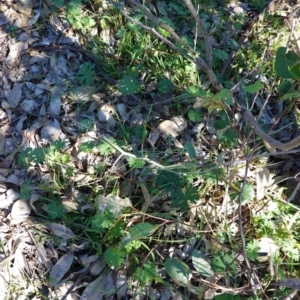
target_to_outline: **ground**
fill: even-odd
[[[300,56],[299,35],[299,5],[294,1],[251,1],[245,2],[213,1],[116,1],[11,0],[0,3],[1,86],[0,131],[0,267],[0,299],[277,299],[296,295],[299,284],[299,241],[300,217],[297,192],[299,171],[298,142],[298,89]]]

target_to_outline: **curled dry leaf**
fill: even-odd
[[[22,84],[18,83],[14,83],[13,87],[14,88],[10,89],[11,88],[5,89],[5,94],[7,101],[7,102],[12,109],[17,107],[21,99],[22,95]]]
[[[170,135],[173,137],[177,137],[187,126],[187,122],[186,121],[183,117],[179,116],[178,117],[174,117],[170,120],[166,120],[161,123],[157,128],[157,130],[158,132],[167,136]]]
[[[110,32],[110,29],[105,29],[103,30],[102,30],[100,34],[100,38],[101,38],[103,42],[109,46],[113,46],[115,43],[114,37],[113,36]]]
[[[22,52],[23,52],[28,49],[28,44],[29,43],[20,41],[14,44],[10,44],[9,47],[9,54],[6,59],[6,64],[10,65],[15,63],[15,60],[18,59]]]
[[[263,199],[266,191],[269,186],[270,182],[270,172],[267,168],[263,168],[263,169],[257,172],[256,177],[256,182],[257,186],[256,190],[257,196],[257,200],[259,200]]]
[[[129,115],[128,115],[126,106],[122,103],[118,103],[117,106],[116,104],[117,110],[120,116],[124,122],[127,121],[128,121],[129,117]]]
[[[68,252],[59,259],[52,269],[49,277],[50,285],[53,286],[57,284],[64,276],[71,266],[73,262],[73,258],[74,256],[72,252]]]
[[[151,145],[153,148],[159,139],[159,134],[157,132],[153,131],[152,130],[149,134],[148,138],[147,139],[147,140]]]
[[[113,128],[116,124],[116,122],[113,116],[113,115],[115,112],[115,110],[113,106],[109,104],[104,104],[98,111],[98,120],[101,122],[105,123],[111,128]]]
[[[15,202],[12,208],[11,215],[12,223],[15,224],[21,223],[23,221],[30,215],[31,209],[31,208],[27,202],[23,200],[19,200]]]
[[[112,196],[114,195],[107,196],[99,195],[95,198],[95,202],[98,206],[99,211],[103,211],[102,212],[107,208],[111,213],[115,213],[117,214],[121,213],[122,210],[127,207],[131,207],[133,205],[132,204],[129,198],[124,198],[124,199],[117,196]]]
[[[52,121],[48,120],[43,127],[41,131],[41,136],[42,138],[50,143],[51,143],[59,139],[62,133],[61,128],[59,122],[55,119]]]

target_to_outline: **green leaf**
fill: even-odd
[[[288,92],[292,90],[293,85],[291,81],[289,80],[284,80],[278,87],[278,91],[279,95],[283,95],[288,93]]]
[[[173,281],[180,286],[182,286],[186,287],[190,286],[190,281],[192,277],[192,272],[188,266],[178,259],[172,258],[168,258],[164,264],[166,271]]]
[[[180,186],[175,188],[171,191],[171,195],[170,196],[172,201],[172,205],[177,208],[181,208],[181,210],[186,211],[189,207],[188,203],[184,194],[180,187]]]
[[[67,145],[66,141],[64,141],[60,139],[59,139],[55,141],[50,145],[49,151],[61,151],[64,147],[65,149],[66,143]]]
[[[62,204],[56,201],[53,201],[48,205],[47,212],[50,218],[54,219],[63,217],[64,213],[64,208]]]
[[[107,155],[116,153],[116,149],[114,147],[104,140],[101,140],[101,141],[98,147],[99,153],[102,155],[107,156]],[[110,143],[115,143],[115,140],[113,138],[109,138],[109,140],[112,142]]]
[[[111,246],[106,251],[104,255],[104,257],[107,263],[110,267],[116,268],[120,266],[124,261],[125,253],[123,252],[119,249]]]
[[[229,55],[228,54],[226,51],[219,49],[215,49],[213,52],[213,54],[215,57],[216,58],[223,61],[227,60]]]
[[[177,14],[178,15],[182,16],[186,16],[188,13],[188,11],[184,9],[185,8],[178,3],[176,3],[170,2],[169,4],[168,2],[169,7],[173,9]]]
[[[154,279],[158,279],[160,277],[158,277],[155,264],[151,263],[146,263],[141,267],[143,268],[137,267],[134,273],[133,277],[138,280],[144,285],[148,283],[151,283]]]
[[[104,231],[103,229],[105,229],[105,230],[111,227],[115,221],[115,218],[112,213],[106,211],[99,213],[91,218],[91,225],[93,230],[100,233]]]
[[[27,168],[30,164],[31,163],[38,164],[44,162],[45,158],[45,152],[43,148],[41,147],[34,149],[33,149],[29,147],[29,148],[24,149],[19,155],[18,158],[19,165],[24,168]]]
[[[188,142],[184,144],[184,148],[188,153],[190,159],[193,159],[196,155],[196,151],[193,144],[190,142]]]
[[[92,129],[93,125],[93,120],[86,118],[87,119],[83,119],[79,122],[78,126],[78,130],[82,133],[88,130]]]
[[[88,142],[83,142],[79,147],[80,151],[82,151],[86,153],[93,153],[93,151],[95,147],[95,142],[93,141],[86,141]]]
[[[217,295],[212,299],[215,300],[242,300],[245,298],[243,298],[239,295],[234,295],[227,293],[223,293],[225,294]],[[261,298],[247,298],[250,300],[261,300]]]
[[[73,176],[74,174],[74,168],[72,167],[68,167],[66,171],[66,176],[69,177]]]
[[[226,254],[224,253],[217,253],[213,256],[212,260],[211,265],[213,271],[217,273],[229,273],[229,274],[237,270],[237,265],[235,261],[235,254],[233,253]]]
[[[163,28],[158,26],[156,29],[157,29],[157,30],[163,37],[168,38],[172,35],[167,30]]]
[[[284,100],[289,99],[296,98],[300,97],[300,93],[298,92],[291,92],[293,93],[289,93],[284,95],[280,98],[280,100]]]
[[[190,183],[186,184],[186,185],[184,189],[185,193],[185,198],[186,202],[190,201],[192,203],[196,203],[197,200],[199,200],[199,195],[197,187]]]
[[[251,93],[255,93],[262,89],[263,87],[263,85],[261,81],[259,81],[261,80],[257,81],[253,84],[252,85],[244,86],[242,89],[247,92]]]
[[[283,77],[281,78],[289,79],[293,78],[288,68],[288,66],[286,60],[286,47],[280,47],[277,49],[276,56],[274,66],[276,72],[278,76]]]
[[[145,165],[145,161],[144,160],[132,157],[130,157],[126,160],[128,160],[128,163],[131,168],[141,168]]]
[[[58,8],[62,8],[64,5],[65,1],[63,0],[54,0],[53,3],[53,5],[57,7]]]
[[[128,244],[133,241],[141,239],[153,234],[155,230],[156,230],[158,226],[157,225],[153,225],[149,223],[145,222],[146,223],[140,223],[132,227],[130,231],[130,234],[125,237],[120,244],[119,248],[122,249]]]
[[[138,126],[134,126],[133,130],[133,134],[138,138],[144,141],[146,137],[147,134],[147,130],[145,125],[136,125]]]
[[[289,70],[293,77],[294,76],[296,79],[300,79],[300,62],[298,62],[292,66]]]
[[[30,198],[32,193],[32,189],[30,187],[30,182],[31,181],[27,180],[21,185],[20,195],[19,193],[19,198],[22,200],[29,200]]]
[[[203,120],[203,114],[201,110],[193,108],[191,108],[188,112],[188,117],[190,120],[191,121],[195,123],[198,123]]]
[[[192,259],[193,265],[196,270],[196,271],[200,273],[200,275],[207,277],[215,275],[214,274],[214,273],[211,269],[211,267],[208,261],[207,262],[207,257],[203,254],[196,250],[195,249],[192,253]]]
[[[207,92],[203,89],[197,86],[192,86],[188,87],[185,91],[185,94],[190,97],[200,97],[207,96]]]
[[[162,80],[158,81],[158,88],[159,92],[166,94],[167,93],[172,89],[173,85],[172,81],[171,80],[167,78],[163,78]]]
[[[123,233],[123,231],[126,225],[126,222],[124,220],[120,220],[116,222],[109,228],[108,238],[114,240],[121,237]]]
[[[100,164],[94,166],[94,170],[98,173],[103,173],[105,170],[105,166]]]
[[[259,241],[257,240],[253,240],[247,244],[246,250],[247,256],[249,259],[253,261],[257,259],[259,255],[258,252],[260,248],[259,245]]]
[[[95,77],[96,73],[95,72],[95,65],[90,62],[86,62],[82,64],[77,74],[77,76],[78,80],[81,85],[90,85],[93,81]]]
[[[289,241],[285,241],[282,247],[282,251],[284,252],[286,256],[295,261],[299,261],[299,250],[295,244],[294,242]]]
[[[88,17],[83,17],[81,20],[82,28],[84,32],[89,29],[90,29],[94,26],[95,26],[96,23],[95,20],[90,17],[86,16]]]
[[[179,187],[181,187],[181,182],[180,184],[179,176],[173,173],[167,172],[169,171],[162,170],[159,174],[156,179],[156,185],[160,187],[167,193],[171,192],[175,190]]]
[[[138,81],[135,77],[128,75],[126,75],[119,81],[118,88],[121,94],[128,95],[136,93],[140,88],[141,87]]]
[[[127,22],[126,25],[131,31],[140,32],[140,29],[139,25],[135,24],[137,23]],[[135,19],[137,19],[136,17]]]
[[[286,60],[288,67],[290,67],[294,65],[300,61],[300,57],[293,51],[288,51],[288,53],[286,55]]]
[[[253,185],[251,185],[251,184],[247,182],[244,187],[242,194],[242,201],[243,205],[245,203],[249,203],[253,201],[255,197],[255,191]]]
[[[213,96],[214,99],[219,100],[224,99],[224,100],[229,98],[232,97],[232,93],[234,93],[230,90],[228,89],[224,89],[220,91],[220,92]]]

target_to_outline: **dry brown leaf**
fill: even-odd
[[[144,199],[144,202],[142,207],[142,211],[145,212],[146,212],[149,206],[153,202],[159,198],[156,196],[150,196],[150,195],[145,185],[141,182],[140,183],[140,184],[142,191]]]
[[[53,286],[59,283],[59,282],[64,276],[68,271],[72,265],[74,256],[72,252],[68,252],[59,259],[50,272],[49,279],[50,285]]]
[[[23,52],[28,49],[28,44],[29,43],[20,41],[14,44],[10,44],[9,47],[9,54],[6,59],[6,64],[11,65],[15,64],[16,60],[19,58],[22,53]],[[22,21],[21,19],[18,20]]]
[[[170,120],[166,120],[161,123],[157,128],[157,130],[158,132],[167,136],[170,135],[173,137],[177,137],[187,126],[187,122],[186,121],[183,117],[179,116],[180,117],[174,117]]]
[[[52,97],[50,101],[50,106],[49,110],[50,114],[55,115],[53,116],[58,116],[60,112],[61,108],[61,97],[59,95],[55,95],[57,96]]]
[[[99,211],[105,211],[105,209],[107,209],[112,213],[117,214],[121,213],[123,209],[127,207],[131,207],[132,205],[131,200],[128,198],[123,198],[116,196],[111,195],[107,196],[102,195],[98,195],[95,199],[95,203],[98,207]]]
[[[41,131],[41,136],[42,138],[50,143],[51,143],[57,140],[61,137],[62,133],[61,129],[60,124],[55,118],[53,121],[47,120]]]
[[[7,101],[9,105],[12,109],[17,107],[21,99],[22,95],[22,84],[18,83],[14,83],[12,89],[8,88],[9,89],[5,89],[5,94]]]
[[[116,282],[117,296],[118,300],[124,299],[127,293],[128,287],[127,283],[128,281],[127,276],[124,274],[122,273],[125,271],[119,271],[116,278]]]
[[[23,274],[26,268],[26,259],[23,254],[23,250],[24,250],[26,244],[24,242],[20,242],[15,252],[14,262],[13,266],[12,273],[14,277],[20,279],[18,280],[24,279],[25,282],[24,274],[23,276]]]
[[[1,270],[9,263],[13,260],[15,255],[13,255],[15,254],[11,255],[3,259],[0,263],[0,270]]]
[[[270,172],[267,168],[263,168],[263,169],[257,172],[256,179],[256,184],[257,200],[259,200],[263,199],[266,191],[269,185],[270,181]]]
[[[102,300],[105,294],[106,298],[107,297],[115,292],[115,289],[112,290],[110,285],[109,287],[109,277],[112,276],[112,271],[106,270],[108,271],[103,272],[99,277],[88,285],[84,291],[82,295],[87,299],[92,300]]]
[[[48,226],[51,231],[57,236],[68,239],[73,238],[77,237],[76,236],[72,231],[72,230],[65,226],[65,225],[57,223],[52,223]]]
[[[4,128],[0,128],[0,155],[3,155],[4,153],[5,146],[6,142],[6,132],[2,129]],[[1,113],[2,111],[5,115],[6,117],[6,115],[3,110],[0,110],[0,121],[1,119]]]
[[[12,222],[13,224],[17,224],[22,222],[30,215],[31,209],[31,208],[27,202],[23,200],[19,200],[15,202],[12,208],[11,215]]]
[[[2,168],[6,169],[10,167],[13,160],[14,160],[15,152],[12,153],[7,156],[6,157],[0,164],[0,168]]]
[[[112,105],[108,104],[106,104],[99,108],[98,113],[98,120],[101,122],[105,123],[111,128],[113,128],[116,124],[116,122],[113,116],[114,113],[115,115],[115,109]]]

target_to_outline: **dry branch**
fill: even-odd
[[[212,66],[212,48],[211,41],[205,27],[204,23],[199,16],[195,8],[191,2],[190,0],[183,0],[183,1],[189,10],[196,22],[203,36],[205,44],[206,50],[206,62],[208,67],[211,68]]]

